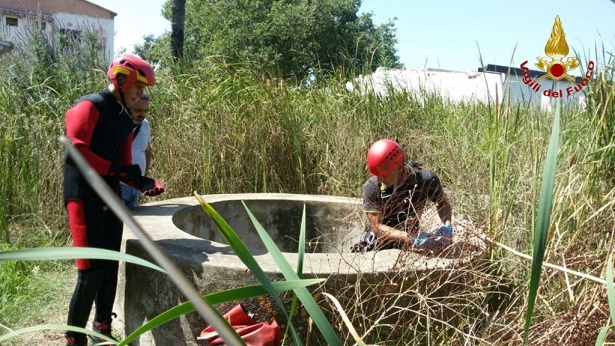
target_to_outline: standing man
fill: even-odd
[[[139,165],[142,175],[147,176],[149,170],[151,159],[150,137],[151,133],[149,121],[146,119],[149,109],[149,96],[144,93],[136,102],[129,106],[130,111],[134,126],[133,131],[132,154],[132,163]],[[131,209],[137,205],[141,192],[140,190],[122,182],[121,184],[122,199],[127,207]]]
[[[150,65],[136,55],[122,54],[114,58],[107,72],[111,82],[107,89],[99,93],[84,96],[67,112],[65,118],[66,136],[89,164],[116,193],[120,196],[120,181],[145,190],[160,185],[152,179],[143,177],[139,166],[132,163],[131,151],[133,122],[126,108],[142,96],[146,87],[155,85],[154,72]],[[120,251],[123,227],[122,223],[86,181],[72,160],[67,156],[64,173],[64,199],[74,246],[99,248]],[[85,327],[91,311],[93,302],[97,303],[93,326],[93,330],[111,337],[112,307],[116,293],[118,270],[118,261],[77,259],[78,276],[76,286],[70,302],[67,325]],[[67,331],[66,336],[67,345],[87,345],[87,339],[84,334]],[[94,342],[101,342],[94,337]]]
[[[452,208],[443,191],[439,178],[434,172],[424,169],[418,164],[405,162],[406,156],[404,151],[398,143],[389,139],[382,139],[375,142],[369,149],[367,155],[367,166],[372,177],[363,185],[363,208],[369,222],[369,231],[364,239],[352,247],[353,252],[374,250],[386,248],[409,248],[413,246],[423,248],[432,248],[437,245],[448,246],[452,240],[452,228],[451,224]],[[424,233],[419,233],[419,220],[426,207],[428,201],[435,203],[440,218],[443,224],[434,234]]]

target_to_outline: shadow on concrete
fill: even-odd
[[[136,207],[131,210],[134,215],[137,216],[153,215],[152,211],[155,210],[155,214],[161,216],[171,216],[181,209],[194,206],[194,205],[186,203],[157,203],[155,209],[148,205],[140,205]]]

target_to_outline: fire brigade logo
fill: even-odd
[[[548,77],[555,81],[565,79],[573,83],[575,82],[575,78],[569,75],[568,72],[575,69],[580,65],[576,57],[567,57],[569,53],[569,47],[566,41],[564,32],[560,18],[557,15],[550,36],[545,46],[545,54],[550,58],[541,57],[537,57],[538,62],[534,65],[547,74],[538,78],[537,80],[542,81]]]
[[[522,73],[522,82],[527,85],[530,89],[537,93],[542,92],[543,96],[555,98],[574,95],[579,92],[588,85],[592,77],[594,71],[595,65],[594,61],[589,61],[584,75],[578,83],[576,78],[570,75],[569,72],[576,69],[580,64],[576,57],[568,57],[569,51],[569,47],[566,41],[564,32],[560,18],[557,16],[554,23],[551,34],[545,46],[545,52],[548,58],[542,57],[537,57],[537,62],[535,66],[547,73],[536,79],[532,78],[531,72],[526,59],[520,66]],[[544,86],[548,86],[544,81],[548,78],[553,80],[553,87],[542,90]],[[556,81],[565,80],[560,83],[559,88],[555,89],[557,85]]]

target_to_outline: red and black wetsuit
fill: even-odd
[[[109,185],[119,196],[120,192],[119,176],[110,174],[111,168],[131,164],[131,152],[133,123],[129,114],[108,89],[100,93],[83,96],[66,114],[66,136],[72,141],[72,145],[80,152],[89,164]],[[70,158],[66,158],[64,175],[64,199],[74,246],[100,248],[119,251],[121,244],[123,224],[90,186]],[[95,321],[110,323],[117,285],[118,261],[78,259],[77,266],[79,270],[78,279],[69,309],[68,325],[85,327],[94,301],[96,301],[96,312]],[[84,335],[74,334],[80,339]]]

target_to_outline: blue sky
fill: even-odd
[[[544,47],[549,37],[556,15],[560,16],[571,54],[576,50],[589,59],[601,61],[603,52],[615,52],[615,0],[559,0],[555,1],[535,0],[504,1],[466,0],[415,1],[411,0],[364,0],[359,12],[372,12],[375,24],[379,24],[395,18],[398,42],[398,55],[405,66],[412,69],[439,68],[461,71],[476,71],[480,65],[479,48],[484,64],[492,64],[518,66],[526,60],[533,64],[538,56],[545,56]],[[142,41],[143,36],[149,33],[157,35],[170,30],[170,23],[160,16],[160,9],[165,0],[88,0],[117,13],[115,44],[116,51],[123,47],[131,51],[133,45]],[[134,17],[138,18],[137,22],[132,21]],[[595,54],[596,46],[599,54]]]

